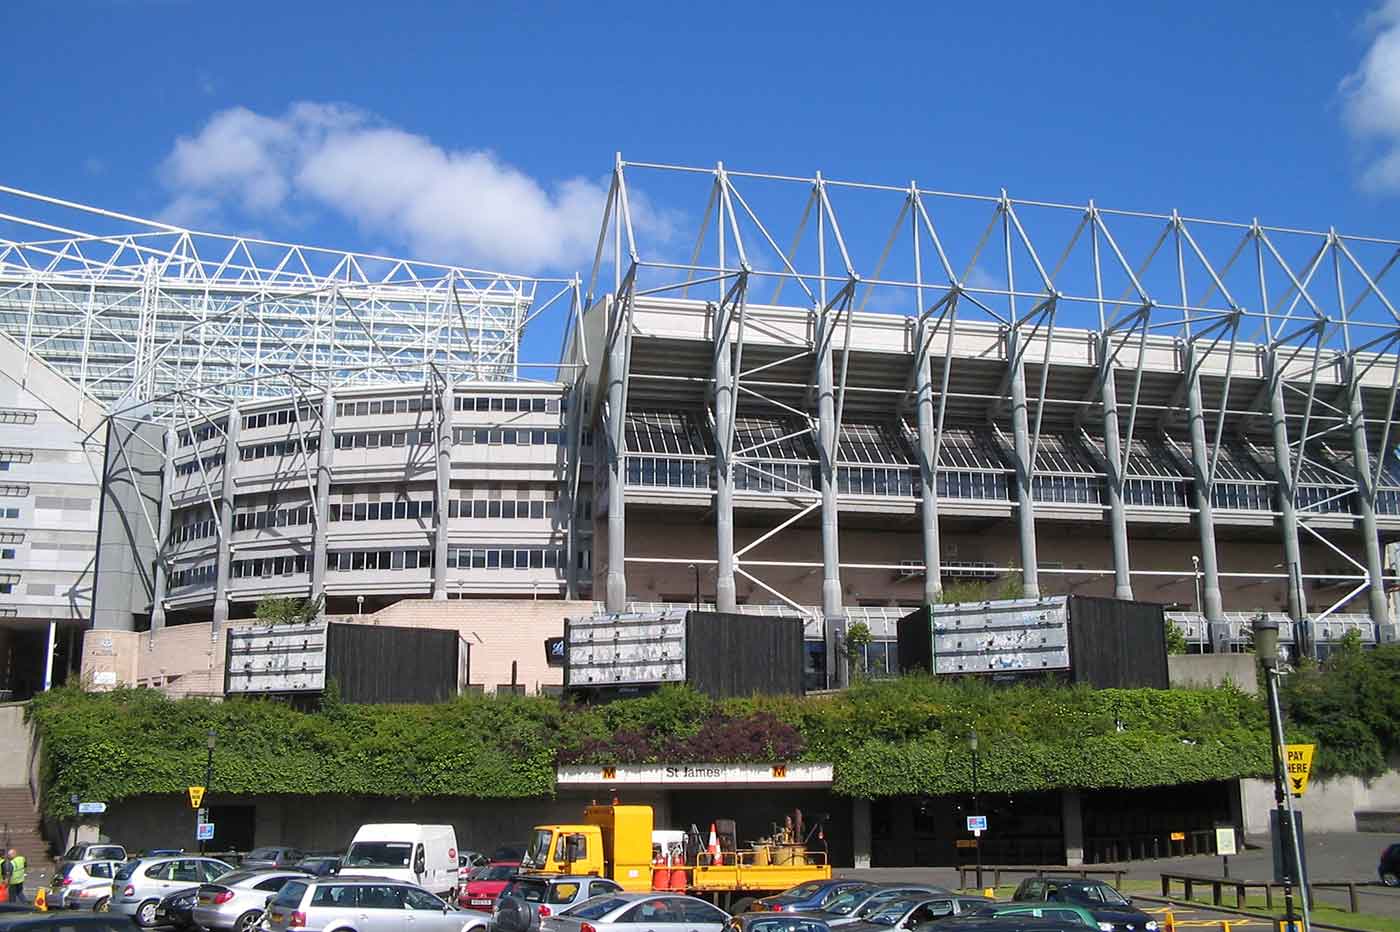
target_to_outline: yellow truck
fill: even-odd
[[[521,867],[523,872],[562,875],[592,875],[610,878],[629,891],[669,890],[699,896],[733,912],[743,912],[755,898],[778,893],[805,882],[831,879],[831,866],[825,851],[809,851],[801,839],[764,839],[746,846],[680,855],[682,832],[655,830],[652,806],[615,804],[586,806],[582,823],[537,825]]]

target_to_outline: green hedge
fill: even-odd
[[[35,699],[30,711],[44,742],[43,777],[47,807],[56,815],[66,812],[70,794],[109,802],[149,793],[176,793],[203,780],[206,732],[217,732],[214,786],[220,793],[309,795],[329,793],[396,797],[451,796],[509,799],[552,795],[557,762],[611,763],[680,760],[734,761],[786,759],[834,761],[836,792],[854,796],[958,792],[970,789],[970,760],[965,737],[974,726],[980,737],[980,785],[986,791],[1152,786],[1267,774],[1269,766],[1264,705],[1234,689],[1176,690],[1093,690],[1047,684],[997,688],[976,680],[948,682],[910,677],[859,685],[837,696],[773,697],[716,701],[676,686],[646,697],[591,707],[566,705],[544,698],[466,696],[452,703],[429,706],[354,706],[332,700],[318,713],[302,713],[268,700],[171,700],[152,690],[127,689],[102,694],[60,689]]]

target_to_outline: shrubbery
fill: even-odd
[[[1328,660],[1320,665],[1304,662],[1297,671],[1283,678],[1281,696],[1287,721],[1316,738],[1318,748],[1314,763],[1315,773],[1374,776],[1400,760],[1400,644],[1389,644],[1365,651],[1354,633],[1335,648]]]

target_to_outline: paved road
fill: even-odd
[[[1336,881],[1375,882],[1378,856],[1386,846],[1400,841],[1400,835],[1373,833],[1318,834],[1307,836],[1305,859],[1313,882]],[[1221,873],[1221,858],[1213,856],[1194,856],[1112,864],[1090,865],[1091,869],[1123,869],[1128,880],[1157,882],[1164,870],[1218,877]],[[880,881],[901,881],[913,883],[931,883],[953,888],[959,885],[959,872],[953,868],[877,868],[864,870],[838,870],[836,874]],[[1269,880],[1272,875],[1272,856],[1267,837],[1249,838],[1243,853],[1230,857],[1230,875],[1236,879]],[[1360,907],[1365,912],[1400,918],[1400,892],[1375,886],[1362,890]],[[1346,891],[1318,891],[1321,901],[1345,906]],[[1217,926],[1220,914],[1211,917],[1193,914],[1187,919]],[[1015,883],[1020,879],[1004,877],[1003,883]],[[989,885],[991,877],[984,877]]]

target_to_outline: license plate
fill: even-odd
[[[475,898],[470,900],[471,905],[476,906],[490,906],[492,902],[490,899]]]
[[[283,921],[283,915],[278,912],[269,912],[268,916],[270,921],[279,923]]]
[[[203,906],[211,905],[212,897],[206,894],[202,894],[197,897],[198,903]]]

